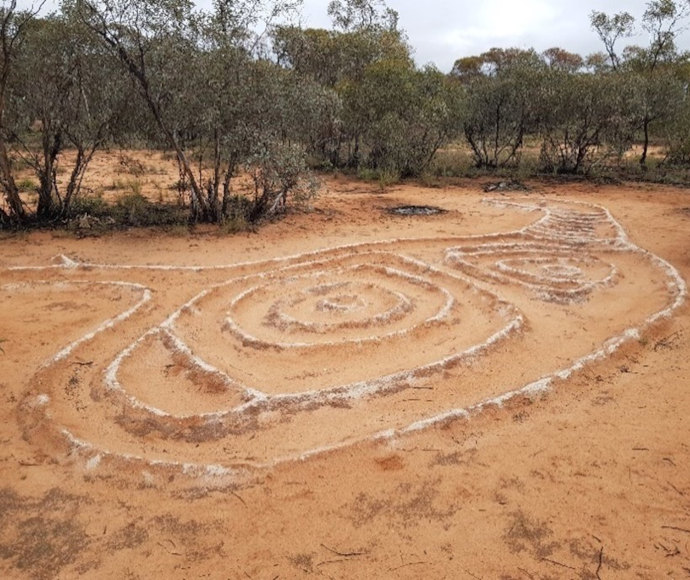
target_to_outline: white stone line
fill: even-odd
[[[570,366],[545,376],[522,387],[464,408],[453,409],[412,423],[400,429],[391,429],[379,432],[359,442],[390,439],[423,430],[455,419],[466,419],[490,406],[501,406],[513,399],[522,396],[532,397],[550,390],[555,379],[566,379],[576,372],[583,369],[586,365],[611,355],[621,346],[630,340],[637,339],[643,329],[650,326],[662,318],[670,317],[674,311],[682,305],[686,299],[688,292],[686,283],[675,268],[665,260],[632,244],[619,225],[607,210],[609,216],[619,233],[618,239],[628,245],[630,251],[637,251],[647,256],[661,267],[673,279],[668,288],[676,296],[672,304],[649,317],[638,327],[627,329],[620,334],[607,340],[602,347],[587,355],[576,360]],[[307,451],[295,456],[286,456],[260,467],[269,467],[283,463],[302,460],[351,446],[359,441],[348,441]]]
[[[276,322],[270,324],[281,330],[295,326],[299,331],[310,332],[325,332],[331,330],[343,328],[367,328],[400,320],[413,309],[413,302],[401,292],[390,290],[386,288],[379,288],[380,292],[388,293],[397,299],[397,303],[386,311],[363,320],[352,320],[330,323],[311,323],[303,322],[294,317],[280,311],[278,307],[282,305],[282,301],[278,301],[268,311],[272,321],[275,317]],[[342,304],[337,301],[338,296],[331,298],[324,298],[317,302],[316,309],[323,311],[330,311],[350,313],[357,312],[367,307],[365,301],[360,298],[356,298],[352,304]],[[369,284],[372,288],[377,287],[373,284]]]
[[[429,427],[452,418],[468,417],[490,405],[500,405],[517,396],[539,393],[551,388],[554,379],[565,379],[588,364],[612,354],[625,342],[639,337],[642,329],[671,314],[684,303],[687,296],[687,286],[678,272],[671,264],[659,257],[639,248],[630,242],[621,225],[613,218],[608,210],[591,204],[581,203],[587,206],[603,210],[616,230],[617,236],[614,241],[618,249],[641,253],[664,270],[671,280],[666,285],[675,298],[672,304],[649,317],[638,327],[628,329],[621,334],[606,341],[603,346],[591,353],[574,361],[570,366],[545,376],[520,388],[463,409],[453,409],[432,417],[420,420],[400,429],[383,431],[362,440],[371,440],[394,437]],[[233,475],[238,472],[221,466],[153,460],[126,454],[111,454],[115,457],[138,461],[146,464],[180,468],[189,474]],[[307,451],[298,455],[277,459],[261,466],[268,467],[287,461],[299,460],[352,444],[357,441],[348,441],[343,443]],[[62,433],[77,447],[96,449],[90,444],[79,440],[66,430]],[[576,236],[577,243],[587,244],[608,242],[608,239],[584,239]],[[537,223],[544,221],[552,212],[547,208],[533,206],[526,209],[547,212]],[[353,244],[341,248],[369,247],[378,243],[388,244],[393,241],[383,241],[377,243]],[[166,320],[168,330],[172,332],[174,319],[181,313],[180,309]],[[256,262],[253,264],[267,264],[272,262],[288,260],[309,254]],[[477,239],[499,239],[511,233],[473,237]],[[90,461],[97,465],[103,452],[99,451]],[[508,330],[514,322],[489,339],[487,343]],[[305,393],[293,395],[278,395],[275,399],[293,396],[302,399]],[[212,267],[209,269],[236,268],[242,265],[234,264],[226,267]],[[45,267],[28,267],[24,269],[42,269],[67,266],[49,266]],[[188,269],[198,270],[207,268],[173,267],[168,269]],[[529,225],[517,232],[529,235]],[[309,253],[313,255],[336,250],[328,249]],[[313,396],[321,396],[325,391],[313,391]],[[486,343],[464,352],[476,349],[478,353]],[[525,209],[523,204],[505,204]],[[460,239],[470,240],[473,236],[465,236]],[[413,239],[402,239],[398,241],[420,241]],[[155,266],[150,269],[169,268]],[[293,267],[305,267],[303,263]],[[195,299],[186,305],[191,306]],[[258,275],[250,275],[247,279]]]
[[[107,389],[118,393],[127,400],[132,407],[149,413],[157,417],[175,418],[180,420],[198,417],[211,420],[216,419],[225,413],[218,412],[184,415],[174,415],[152,405],[148,404],[129,394],[119,381],[117,377],[122,363],[134,353],[148,339],[153,336],[164,334],[174,343],[175,351],[189,358],[192,365],[197,367],[210,374],[220,376],[228,388],[235,388],[244,392],[247,402],[233,410],[233,412],[241,413],[252,405],[267,398],[264,394],[249,388],[234,381],[227,375],[193,354],[190,349],[169,330],[163,327],[154,327],[140,337],[117,355],[107,368],[104,375],[104,383]]]
[[[126,394],[124,389],[117,379],[117,373],[123,361],[127,358],[150,336],[153,336],[161,332],[157,329],[151,329],[120,352],[108,366],[104,374],[104,382],[106,389],[123,393],[134,407],[140,408],[144,408],[155,416],[163,416],[164,412],[152,406],[145,405],[135,398]]]
[[[553,288],[554,279],[540,276],[527,272],[521,274],[530,278],[534,281],[523,280],[518,274],[520,270],[505,266],[501,268],[502,261],[495,263],[500,272],[485,268],[462,259],[452,252],[447,255],[447,260],[451,263],[477,273],[477,277],[487,277],[497,282],[514,283],[527,288],[537,293],[540,298],[559,301],[559,296],[573,299],[588,294],[595,288],[611,286],[618,276],[618,271],[615,265],[606,263],[609,267],[609,274],[604,278],[590,282],[579,282],[575,280],[569,281],[576,287],[572,288]],[[560,280],[555,283],[566,282],[568,280]]]
[[[522,228],[520,233],[533,239],[559,243],[559,248],[568,253],[572,252],[574,245],[590,245],[606,244],[632,251],[627,237],[623,229],[607,209],[580,202],[573,202],[573,205],[584,206],[594,210],[591,214],[582,214],[572,210],[536,206],[527,204],[528,208],[544,210],[544,216],[539,220]],[[612,284],[616,274],[616,267],[610,264],[611,273],[603,280],[581,285],[574,289],[552,288],[553,280],[544,279],[540,282],[530,282],[517,276],[508,276],[462,259],[463,254],[474,257],[501,254],[507,250],[515,253],[554,254],[553,249],[538,242],[524,242],[516,241],[511,243],[483,244],[476,248],[459,246],[447,249],[445,258],[460,267],[468,269],[480,278],[484,276],[500,282],[514,282],[532,289],[542,299],[559,302],[568,297],[574,298],[590,292],[594,287]],[[585,237],[569,230],[563,231],[563,224],[571,224],[581,222],[585,218],[600,225],[608,225],[614,228],[616,235],[614,239],[597,237],[594,229]],[[497,203],[502,206],[525,207],[525,203],[505,202],[501,200]],[[555,228],[553,222],[562,222]],[[502,270],[500,261],[497,269]],[[537,277],[530,275],[533,280]]]
[[[498,305],[508,310],[504,315],[512,311],[513,317],[505,327],[488,338],[485,342],[473,346],[463,351],[425,365],[376,379],[335,386],[331,388],[294,393],[270,395],[234,381],[225,373],[197,357],[185,343],[174,334],[174,321],[179,313],[193,305],[196,300],[205,296],[209,291],[203,291],[171,315],[161,327],[155,327],[126,349],[111,363],[106,374],[106,383],[111,389],[127,393],[117,380],[117,373],[124,359],[129,356],[149,334],[164,330],[174,342],[176,350],[193,359],[196,365],[211,373],[222,375],[237,388],[242,389],[250,399],[239,407],[215,412],[189,415],[173,415],[128,396],[136,408],[149,411],[156,416],[178,419],[185,419],[197,417],[207,421],[215,421],[234,415],[239,415],[251,408],[278,403],[326,404],[333,401],[355,399],[383,392],[398,387],[401,383],[413,381],[417,376],[443,369],[464,359],[470,358],[488,349],[522,327],[525,319],[509,304],[499,300],[488,292],[474,288],[473,290],[488,294]],[[444,272],[425,263],[426,271],[464,280],[454,274]],[[400,260],[418,265],[418,261],[402,256],[395,256]],[[422,277],[418,280],[426,285],[431,283]],[[218,285],[217,287],[232,283],[238,280],[238,279]],[[239,279],[244,280],[255,276],[251,275]],[[348,257],[359,257],[359,255],[351,255]]]
[[[235,476],[239,470],[218,465],[212,465],[149,459],[128,453],[116,453],[103,449],[76,437],[68,429],[64,428],[60,431],[70,444],[77,448],[91,452],[92,458],[96,456],[100,457],[107,456],[133,462],[142,462],[149,465],[176,468],[180,469],[187,475],[195,476],[204,475],[211,475],[219,477]],[[450,363],[452,358],[467,358],[477,355],[494,345],[522,327],[524,321],[519,314],[511,323],[493,335],[483,343],[472,347],[454,357],[447,357],[446,365]],[[267,463],[249,463],[253,468],[262,469],[272,468],[282,463],[299,460],[299,461],[351,445],[357,441],[352,441],[309,450],[298,455],[279,458]],[[329,397],[325,391],[312,391],[312,397],[326,401],[349,398],[358,398],[372,393],[371,389],[375,386],[363,382],[353,384],[359,386],[360,390],[354,390],[347,393],[331,393]],[[375,434],[360,441],[381,439],[404,433],[405,430],[396,431],[388,430]],[[396,386],[395,374],[375,381],[386,381],[389,386]],[[280,395],[273,398],[281,401],[289,400],[289,396]],[[397,375],[405,375],[404,380],[414,379],[408,374],[414,371],[408,371]],[[423,371],[427,368],[444,362],[440,361],[424,367],[419,367],[419,371]],[[96,464],[100,463],[101,459],[97,459]]]
[[[646,318],[639,326],[626,329],[622,333],[607,340],[602,347],[576,360],[569,366],[549,374],[512,391],[465,408],[452,409],[445,412],[413,423],[401,429],[386,433],[391,437],[405,434],[427,428],[457,418],[467,418],[488,406],[501,406],[511,399],[521,396],[530,396],[550,390],[555,379],[565,380],[588,365],[609,356],[630,340],[639,339],[641,332],[661,319],[670,317],[676,309],[680,308],[687,298],[688,292],[687,286],[677,269],[664,259],[640,248],[631,242],[618,223],[607,210],[608,216],[619,233],[619,239],[627,245],[630,251],[643,254],[659,265],[671,279],[669,289],[675,297],[671,305]]]
[[[304,400],[325,403],[337,400],[358,399],[377,394],[396,388],[401,384],[414,382],[419,376],[424,376],[429,372],[437,372],[461,361],[470,359],[489,349],[523,327],[524,321],[523,317],[518,314],[503,328],[490,336],[487,340],[482,343],[474,345],[458,353],[452,354],[431,363],[371,380],[359,381],[348,385],[333,387],[328,389],[314,390],[291,394],[280,394],[271,396],[270,400],[279,402],[284,401],[300,402]]]
[[[60,264],[53,264],[46,266],[15,266],[4,268],[9,271],[39,271],[53,269],[74,269],[78,267],[80,263],[71,259],[63,254],[58,254],[51,259],[53,260],[57,259],[60,260]]]
[[[92,339],[97,335],[108,329],[113,328],[116,324],[129,318],[145,304],[151,300],[152,294],[150,289],[140,284],[116,281],[118,282],[84,282],[84,284],[105,285],[119,286],[143,291],[143,296],[135,305],[118,315],[105,321],[95,329],[69,344],[42,365],[44,367],[58,362],[64,359],[68,356],[80,345]],[[81,282],[70,282],[73,284],[77,284]]]
[[[77,437],[67,428],[63,428],[60,432],[72,447],[90,454],[90,458],[85,463],[86,469],[93,469],[101,464],[103,458],[111,458],[117,461],[122,460],[129,462],[143,464],[147,466],[159,467],[180,471],[185,475],[193,477],[225,478],[229,477],[235,479],[241,475],[246,475],[246,471],[234,468],[229,468],[216,464],[210,464],[187,462],[181,462],[169,460],[151,459],[128,453],[116,453],[97,448],[92,444]]]
[[[545,376],[524,386],[495,397],[489,398],[467,407],[448,410],[442,413],[417,421],[398,429],[390,429],[378,432],[363,440],[357,441],[348,441],[307,451],[295,456],[284,456],[260,467],[271,467],[279,464],[298,461],[346,448],[360,442],[392,439],[440,425],[452,420],[467,419],[489,407],[495,406],[501,407],[513,399],[526,396],[531,398],[551,390],[555,379],[565,380],[588,365],[609,356],[630,340],[639,339],[641,331],[662,318],[670,317],[674,311],[682,305],[687,297],[687,286],[677,270],[667,262],[657,256],[653,256],[665,265],[664,269],[673,277],[676,297],[672,305],[647,318],[639,327],[627,329],[619,335],[608,339],[603,346],[590,354],[578,359],[570,366]]]
[[[395,337],[402,337],[412,333],[421,327],[439,322],[447,318],[455,303],[455,299],[445,287],[438,286],[419,276],[409,274],[394,268],[373,266],[374,271],[380,270],[387,274],[401,278],[432,291],[437,291],[443,294],[445,298],[445,303],[435,315],[405,329],[378,335],[333,341],[297,342],[274,342],[263,340],[242,329],[229,315],[225,320],[226,328],[244,343],[261,347],[267,347],[283,349],[307,349],[317,347],[342,346],[348,344],[361,345],[371,343],[376,343]],[[230,304],[231,309],[236,307],[238,303],[252,293],[266,287],[255,286],[237,296]],[[370,267],[365,264],[352,267],[352,271]]]
[[[208,270],[213,271],[231,269],[239,269],[247,267],[300,260],[309,257],[349,250],[355,250],[370,247],[377,247],[401,243],[411,243],[424,241],[423,238],[400,237],[390,239],[339,245],[340,246],[328,246],[301,253],[260,260],[253,260],[222,265],[202,266],[147,264],[142,265],[130,264],[111,264],[75,261],[62,254],[54,256],[62,260],[63,264],[44,266],[18,266],[8,267],[7,270],[13,271],[63,269],[73,269],[77,268],[90,269],[141,270],[180,271],[202,272]],[[447,239],[469,239],[490,236],[499,237],[522,232],[524,228],[503,233],[456,236]],[[428,238],[434,241],[439,241],[439,238]],[[543,208],[535,208],[535,210],[543,211]]]
[[[554,265],[552,258],[541,258],[526,259],[512,258],[497,261],[495,265],[498,270],[512,276],[520,276],[537,281],[570,284],[575,283],[579,284],[586,275],[584,271],[579,267],[563,263],[565,258],[558,258]],[[518,266],[526,264],[539,266],[544,275],[537,274]],[[581,257],[579,261],[586,262]]]
[[[235,408],[221,411],[188,415],[174,415],[143,403],[132,397],[128,398],[136,408],[148,411],[159,417],[177,420],[196,418],[206,421],[215,422],[227,419],[232,416],[240,416],[250,409],[264,407],[270,408],[274,405],[288,403],[312,407],[315,403],[322,406],[335,401],[354,400],[382,393],[413,382],[420,376],[424,376],[429,372],[439,371],[463,360],[468,360],[491,348],[496,344],[521,329],[524,323],[523,317],[518,314],[503,328],[491,336],[484,342],[473,346],[463,351],[422,366],[370,380],[366,380],[324,389],[318,389],[296,393],[289,393],[274,395],[257,392],[253,399]],[[117,389],[122,390],[118,382]]]
[[[333,400],[333,398],[342,398],[341,390],[351,393],[347,397],[353,396],[356,397],[364,396],[399,383],[400,381],[411,380],[409,374],[398,374],[381,378],[373,383],[370,381],[365,381],[344,386],[334,387],[330,389],[330,394],[328,391],[318,390],[302,393],[277,395],[272,397],[266,397],[266,400],[282,400],[301,401],[307,399],[311,399],[314,403],[314,399]],[[238,412],[237,410],[225,411],[227,412],[205,414],[206,417],[218,418],[224,414]],[[311,263],[307,262],[287,267],[286,269],[302,267]],[[257,402],[252,401],[242,406],[243,410],[250,406],[252,406]],[[335,257],[325,261],[327,262],[342,259],[342,257]],[[412,259],[410,261],[420,266],[419,261]],[[448,364],[448,361],[438,361],[441,365]],[[251,275],[242,278],[245,279],[253,277],[257,275]],[[190,306],[193,300],[185,306]],[[429,270],[429,265],[424,264]],[[171,330],[173,325],[169,325]],[[345,256],[352,257],[356,255]]]
[[[300,260],[308,257],[340,252],[346,250],[355,250],[370,247],[384,246],[399,243],[411,243],[425,241],[421,238],[400,237],[390,239],[339,245],[340,246],[328,246],[301,253],[260,260],[253,260],[222,265],[202,266],[169,265],[153,264],[136,265],[128,264],[113,264],[86,262],[73,260],[63,254],[54,256],[63,263],[45,266],[14,266],[5,268],[10,271],[21,271],[32,270],[37,271],[55,269],[97,269],[132,270],[187,271],[195,272],[233,269]],[[478,234],[452,237],[447,239],[468,239],[490,237],[498,238],[517,233],[522,233],[529,225],[519,229],[502,233],[488,234]],[[544,207],[526,207],[515,204],[518,208],[529,211],[545,211]],[[481,202],[491,204],[495,201],[485,198]],[[428,238],[434,241],[441,241],[445,238]],[[545,218],[546,214],[540,220]]]

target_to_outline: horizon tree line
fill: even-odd
[[[57,222],[69,218],[94,154],[104,146],[140,144],[173,152],[180,172],[179,188],[191,221],[221,223],[238,213],[251,222],[281,211],[291,200],[310,199],[319,188],[309,168],[363,170],[415,178],[429,169],[439,149],[457,140],[466,144],[475,167],[489,169],[519,167],[526,144],[539,149],[538,170],[545,173],[586,174],[604,163],[620,161],[636,142],[641,144],[640,167],[646,169],[652,141],[664,143],[667,163],[690,164],[690,58],[674,42],[690,13],[690,4],[671,0],[650,0],[640,21],[649,44],[619,48],[636,26],[632,14],[592,12],[589,20],[605,51],[584,57],[557,47],[538,53],[531,49],[495,48],[475,56],[459,58],[447,75],[432,66],[416,67],[405,33],[399,28],[398,15],[381,0],[333,0],[328,7],[332,29],[307,29],[286,23],[297,11],[300,0],[214,0],[211,10],[199,10],[191,0],[64,0],[56,12],[40,16],[41,3],[28,10],[18,10],[16,0],[2,0],[0,11],[0,221],[2,225]],[[38,180],[35,208],[23,199],[15,178],[20,167],[30,168]],[[235,191],[232,179],[245,171],[252,177],[252,195]]]

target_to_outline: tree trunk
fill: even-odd
[[[166,124],[161,111],[155,98],[151,93],[149,81],[143,61],[143,56],[140,57],[141,62],[137,63],[122,41],[116,37],[105,22],[104,17],[92,6],[87,5],[88,9],[100,19],[101,27],[89,25],[115,53],[135,81],[139,84],[140,92],[153,116],[156,123],[169,143],[175,151],[179,164],[183,169],[189,183],[191,191],[191,217],[194,222],[208,219],[208,207],[203,192],[196,179],[192,168],[181,146],[172,129]]]
[[[43,142],[43,163],[38,171],[40,184],[38,205],[37,208],[37,216],[39,220],[49,220],[55,217],[59,210],[59,200],[56,200],[54,193],[55,176],[54,174],[57,155],[62,146],[62,137],[60,131],[52,134],[44,133]]]
[[[4,139],[0,137],[0,178],[4,192],[5,198],[9,207],[9,214],[7,214],[9,221],[21,222],[25,222],[27,217],[25,209],[20,197],[18,189],[13,175],[10,161],[5,144]]]
[[[208,218],[207,204],[205,202],[203,194],[195,177],[194,172],[179,142],[171,131],[167,127],[163,121],[159,111],[150,97],[147,97],[147,101],[157,123],[172,146],[175,151],[179,164],[182,168],[189,182],[191,190],[191,201],[192,221],[202,221]]]
[[[73,199],[79,191],[82,177],[90,160],[90,156],[86,156],[83,147],[78,147],[76,160],[66,190],[61,210],[62,215],[66,216],[68,213]]]
[[[209,189],[209,197],[208,201],[210,216],[214,222],[220,222],[222,218],[220,195],[221,163],[220,136],[218,130],[214,129],[214,167],[212,180]]]
[[[223,191],[221,211],[221,219],[224,219],[227,215],[230,202],[231,192],[231,180],[233,173],[233,164],[231,160],[228,164],[227,168],[223,182]]]
[[[642,154],[640,158],[640,165],[643,170],[647,170],[646,162],[648,154],[649,144],[649,127],[650,121],[648,116],[645,116],[643,123],[643,131],[644,135],[643,148]]]

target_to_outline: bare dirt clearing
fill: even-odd
[[[689,317],[685,281],[690,273],[689,197],[684,191],[658,187],[534,186],[532,193],[482,193],[480,182],[447,189],[393,188],[383,195],[359,184],[335,180],[310,214],[295,214],[256,233],[224,238],[205,233],[187,237],[137,232],[80,240],[41,234],[2,240],[0,294],[4,303],[0,381],[3,395],[0,566],[5,577],[150,577],[273,578],[279,577],[626,578],[687,577],[690,573],[690,402]],[[436,215],[396,216],[388,209],[423,204],[446,210]]]

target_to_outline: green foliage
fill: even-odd
[[[70,212],[65,216],[66,221],[70,228],[83,234],[87,232],[94,233],[101,233],[114,228],[143,227],[174,227],[186,225],[188,221],[188,214],[184,209],[176,205],[167,204],[160,202],[152,202],[140,194],[136,193],[127,193],[118,197],[113,204],[109,204],[100,197],[88,196],[81,196],[74,201],[70,208]]]
[[[117,225],[131,227],[167,226],[178,225],[187,221],[187,215],[181,208],[177,206],[151,202],[140,194],[133,193],[123,195],[117,199],[111,211],[110,215]]]
[[[417,68],[396,14],[381,0],[332,0],[327,8],[335,26],[332,30],[303,29],[285,24],[298,2],[291,0],[218,0],[211,9],[199,8],[190,0],[64,0],[60,11],[40,19],[36,14],[16,12],[11,1],[1,10],[0,111],[0,224],[4,227],[33,220],[59,223],[89,216],[122,225],[210,221],[234,231],[284,211],[289,204],[308,205],[320,187],[306,165],[332,170],[349,169],[385,188],[400,178],[471,175],[483,172],[543,172],[588,174],[614,161],[619,171],[630,169],[625,154],[635,142],[643,142],[640,173],[646,166],[650,143],[665,143],[669,156],[662,165],[648,164],[655,173],[690,161],[690,118],[687,89],[690,79],[690,60],[674,44],[690,8],[678,0],[649,0],[640,20],[649,42],[619,50],[619,42],[634,32],[634,17],[626,11],[613,15],[593,11],[590,22],[607,52],[584,58],[555,46],[538,55],[534,50],[501,47],[458,59],[448,76],[431,67]],[[112,206],[80,195],[82,180],[96,149],[106,145],[166,148],[179,165],[179,206],[155,204],[142,197],[141,177],[151,169],[123,153],[121,170],[133,178],[116,180],[112,186],[125,194]],[[254,179],[254,191],[247,198],[232,189],[238,175],[246,170]],[[37,191],[37,216],[19,195],[26,191]],[[17,171],[31,169],[33,178],[16,179]],[[462,141],[459,146],[445,150],[448,143]],[[276,59],[266,58],[269,44]]]
[[[327,87],[334,88],[341,82],[360,79],[368,65],[381,60],[406,60],[411,64],[409,50],[400,32],[394,29],[367,29],[344,32],[319,29],[303,29],[292,26],[277,27],[273,34],[273,49],[280,65],[312,79]]]
[[[360,83],[347,83],[342,89],[344,125],[357,135],[360,148],[356,152],[356,165],[397,174],[403,177],[420,175],[428,166],[438,148],[447,141],[452,131],[455,110],[451,83],[439,72],[432,68],[417,70],[405,61],[383,60],[368,66]]]
[[[668,153],[667,162],[672,165],[690,165],[690,100],[686,97],[680,103],[680,110],[673,118],[668,120],[663,124],[662,129],[668,148]]]
[[[73,202],[66,217],[70,220],[82,215],[88,215],[97,218],[104,218],[108,216],[110,212],[110,206],[100,197],[80,196]]]
[[[453,144],[453,146],[446,149],[439,150],[435,155],[428,169],[428,173],[434,176],[447,178],[450,177],[460,177],[466,175],[470,169],[474,165],[471,154],[460,144]]]
[[[17,186],[19,191],[26,192],[34,192],[38,186],[35,180],[30,178],[25,178],[17,181]]]
[[[108,189],[119,191],[125,191],[129,190],[132,194],[141,195],[141,191],[142,183],[137,179],[126,179],[118,178],[114,179],[112,183]]]
[[[227,234],[235,234],[245,232],[250,232],[254,231],[254,225],[249,222],[247,217],[243,215],[235,215],[235,216],[226,218],[221,224],[220,227],[221,232]]]
[[[357,177],[365,181],[376,183],[381,191],[384,191],[386,188],[399,182],[401,178],[399,173],[389,169],[374,169],[363,167],[358,170]]]
[[[610,16],[603,12],[593,11],[590,15],[590,23],[593,29],[596,31],[604,45],[611,62],[611,66],[615,69],[619,67],[620,61],[616,49],[616,44],[620,38],[628,37],[632,35],[634,23],[634,17],[627,12],[621,12]]]
[[[539,129],[543,139],[540,156],[540,170],[559,174],[578,173],[587,173],[596,165],[604,161],[611,153],[613,148],[605,143],[610,136],[609,143],[616,143],[618,157],[629,147],[632,129],[630,120],[633,116],[638,91],[636,86],[626,78],[614,74],[588,75],[571,75],[556,71],[548,74],[543,79],[540,103],[542,108],[539,112]]]
[[[248,217],[249,221],[254,223],[268,215],[273,215],[286,209],[289,200],[299,207],[307,207],[316,196],[320,187],[320,183],[307,169],[303,147],[274,142],[269,143],[257,150],[249,160],[248,167],[254,181],[254,193],[253,202]]]
[[[525,136],[535,127],[538,99],[538,91],[543,79],[543,65],[521,59],[514,65],[501,65],[496,75],[478,77],[467,85],[467,110],[463,125],[465,137],[472,151],[475,164],[478,168],[495,168],[518,165]]]
[[[673,116],[675,107],[684,97],[682,88],[679,92],[670,78],[669,70],[678,69],[679,62],[687,59],[687,55],[679,55],[676,50],[675,39],[690,11],[688,3],[671,0],[649,0],[642,19],[643,27],[650,37],[648,47],[631,46],[624,49],[622,61],[615,48],[616,40],[622,36],[628,36],[632,33],[634,20],[630,14],[624,12],[610,17],[604,13],[592,12],[591,24],[598,33],[605,46],[614,70],[628,75],[633,74],[637,76],[642,87],[637,113],[639,126],[636,128],[641,132],[643,143],[640,165],[645,170],[651,136],[654,125]]]
[[[328,14],[332,19],[335,27],[346,31],[351,30],[363,30],[382,29],[393,30],[397,28],[398,18],[397,12],[387,7],[383,0],[331,0],[328,5]]]

